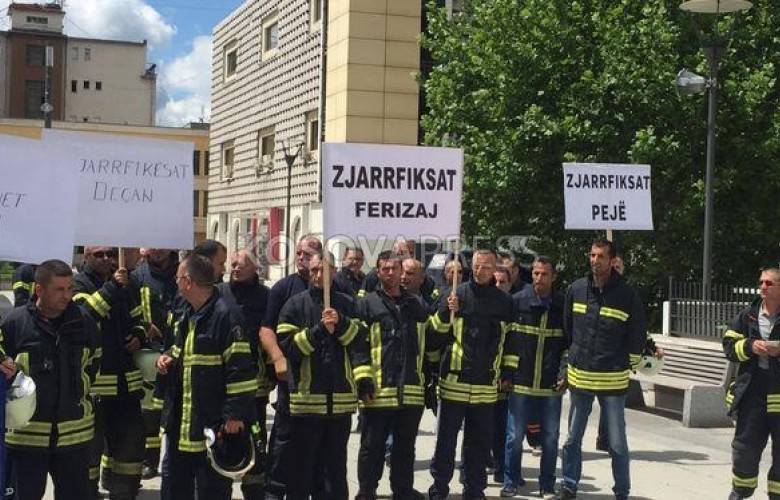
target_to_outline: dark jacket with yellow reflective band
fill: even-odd
[[[470,281],[460,285],[456,292],[460,304],[454,325],[449,325],[450,315],[446,296],[442,295],[437,312],[431,316],[431,325],[434,331],[443,336],[446,345],[440,368],[439,395],[442,400],[472,404],[488,404],[497,402],[499,381],[503,377],[509,378],[517,366],[517,352],[507,336],[512,318],[512,297],[496,287],[494,283],[483,285]]]
[[[183,452],[205,452],[204,428],[217,426],[228,419],[240,420],[250,424],[256,419],[254,397],[257,388],[256,375],[241,313],[237,306],[214,287],[210,298],[197,312],[189,305],[174,326],[174,344],[170,352],[174,360],[166,380],[165,402],[162,414],[162,426],[169,433],[179,432],[178,449]]]
[[[427,312],[418,298],[402,289],[402,295],[397,298],[389,297],[381,287],[358,301],[358,315],[368,327],[371,374],[374,380],[375,390],[375,399],[371,402],[359,404],[366,408],[395,408],[401,406],[424,406],[424,389],[423,360],[426,347],[426,338]]]
[[[510,336],[510,343],[515,344],[519,359],[518,367],[513,376],[513,392],[533,396],[558,396],[562,394],[554,389],[559,379],[565,376],[565,343],[563,335],[563,295],[554,291],[547,301],[541,300],[536,294],[532,286],[527,286],[513,295],[513,320]]]
[[[176,260],[171,256],[172,262],[170,267],[166,272],[146,262],[141,263],[130,275],[137,297],[133,304],[137,307],[133,312],[135,316],[140,316],[145,325],[155,325],[161,333],[170,333],[172,329],[172,323],[170,316],[174,311],[175,298],[178,292],[175,279],[176,265]]]
[[[12,286],[14,297],[14,307],[18,307],[26,304],[34,294],[34,276],[37,266],[30,264],[23,264],[14,270],[12,277]]]
[[[619,273],[613,270],[602,291],[594,285],[591,275],[578,279],[569,287],[564,304],[564,333],[569,350],[567,377],[571,389],[596,393],[619,394],[624,393],[628,390],[630,373],[637,365],[646,342],[646,324],[643,304],[635,290],[628,285]]]
[[[259,330],[267,308],[269,288],[259,282],[259,278],[255,275],[251,281],[247,283],[234,282],[218,283],[217,287],[226,298],[231,298],[241,309],[247,329],[247,337],[252,351],[252,355],[257,371],[257,382],[258,386],[256,397],[267,399],[275,384],[274,371],[259,343]]]
[[[279,385],[278,404],[292,415],[310,415],[321,416],[350,414],[357,409],[356,380],[371,377],[365,327],[355,316],[355,301],[348,295],[333,291],[331,295],[331,306],[339,313],[339,321],[332,335],[321,323],[323,307],[323,290],[318,288],[311,288],[292,297],[284,306],[280,314],[276,332],[281,346],[290,364],[288,381]]]
[[[735,414],[738,409],[743,396],[752,380],[763,369],[759,367],[759,355],[755,354],[752,349],[753,341],[762,340],[758,320],[763,301],[759,298],[737,315],[732,321],[722,340],[723,349],[726,357],[731,361],[739,364],[735,379],[730,385],[727,392],[726,401],[730,409],[730,413]],[[780,361],[774,357],[768,357],[770,376],[765,378],[770,381],[767,390],[767,413],[780,414]],[[780,322],[776,322],[770,334],[769,340],[780,341]]]
[[[12,357],[23,372],[32,377],[36,385],[37,406],[30,423],[21,429],[7,430],[5,440],[9,447],[44,451],[89,445],[94,435],[94,415],[88,389],[99,365],[98,352],[99,332],[94,320],[74,303],[70,303],[62,315],[55,322],[45,319],[33,302],[10,312],[0,326],[0,349],[4,355]]]
[[[92,393],[101,397],[122,397],[128,395],[141,398],[143,392],[141,371],[135,366],[132,355],[123,348],[130,338],[136,336],[142,343],[145,339],[144,329],[130,314],[130,297],[128,290],[111,281],[104,282],[86,266],[84,271],[75,276],[74,281],[75,294],[74,301],[87,307],[99,325],[101,333],[101,359],[100,368],[94,383],[91,388]]]

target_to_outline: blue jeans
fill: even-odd
[[[629,453],[625,427],[624,415],[626,395],[598,395],[601,411],[606,415],[607,430],[609,442],[609,452],[611,456],[614,484],[613,491],[616,496],[628,496],[630,488]],[[562,464],[563,480],[563,485],[569,489],[576,491],[582,473],[582,456],[581,452],[582,440],[592,408],[594,394],[583,393],[578,391],[570,391],[571,407],[568,436],[563,448]]]
[[[506,444],[505,448],[506,460],[504,470],[504,487],[517,487],[523,482],[521,476],[522,445],[528,422],[536,417],[541,425],[541,438],[542,452],[539,481],[540,490],[547,492],[554,491],[555,479],[555,473],[558,451],[559,427],[561,412],[561,396],[531,396],[512,393],[509,400],[509,419],[514,424],[507,426]]]

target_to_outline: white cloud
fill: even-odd
[[[159,125],[166,125],[179,126],[191,121],[196,121],[202,117],[207,121],[210,117],[210,96],[211,36],[198,36],[193,41],[191,51],[175,59],[169,63],[162,63],[158,83],[158,94],[168,96],[164,102],[158,101],[157,121]]]

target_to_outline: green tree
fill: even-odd
[[[697,35],[697,19],[679,9],[679,1],[593,0],[466,0],[466,11],[448,20],[444,9],[429,5],[428,29],[422,42],[434,59],[434,68],[423,78],[428,110],[422,121],[426,144],[462,146],[466,153],[462,232],[467,235],[531,234],[540,238],[540,249],[565,262],[567,280],[582,274],[587,264],[584,254],[593,232],[564,230],[562,163],[567,161],[641,163],[652,164],[655,232],[616,232],[616,239],[626,251],[631,278],[649,293],[669,276],[699,280],[701,268],[706,138],[706,96],[678,97],[672,81],[683,66],[705,75],[707,68]],[[745,283],[755,278],[757,266],[779,260],[780,227],[776,222],[780,175],[780,124],[777,75],[780,56],[780,0],[767,0],[740,18],[721,68],[718,144],[715,175],[714,280]],[[720,28],[729,28],[733,20],[723,20]]]

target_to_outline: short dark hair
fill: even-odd
[[[192,282],[199,286],[204,287],[212,285],[214,281],[214,266],[208,257],[194,253],[185,258],[182,263],[187,274]]]
[[[614,258],[617,254],[615,246],[613,242],[603,238],[599,238],[592,241],[591,247],[603,248],[607,248],[607,253],[610,258]]]
[[[213,258],[220,250],[227,252],[227,249],[225,245],[218,241],[209,239],[203,241],[194,247],[192,254],[201,256],[205,257],[209,259]]]
[[[478,249],[474,250],[472,257],[472,262],[474,262],[474,259],[479,255],[492,255],[496,260],[498,259],[498,255],[495,250],[488,248],[480,248],[482,249]]]
[[[35,283],[44,286],[50,283],[53,277],[69,277],[73,275],[71,267],[66,263],[57,259],[53,259],[42,262],[37,268],[34,275]]]
[[[376,265],[377,269],[381,267],[381,263],[385,261],[393,260],[397,260],[400,264],[402,260],[401,256],[391,250],[387,250],[380,253],[377,258]]]
[[[538,263],[545,265],[549,265],[554,273],[557,272],[556,268],[556,264],[550,257],[543,255],[537,255],[533,261],[532,266]]]
[[[323,246],[321,241],[313,234],[307,234],[299,239],[297,245],[301,245],[303,243],[307,243],[304,248],[310,253],[314,253],[322,250]],[[310,244],[312,241],[314,244]]]
[[[360,247],[346,247],[344,251],[344,256],[348,255],[349,252],[352,252],[359,253],[364,256],[364,250]]]
[[[315,252],[310,256],[312,257],[316,257],[322,261],[327,253],[327,259],[329,259],[330,266],[335,266],[335,262],[334,255],[329,251],[320,250],[320,251]]]

